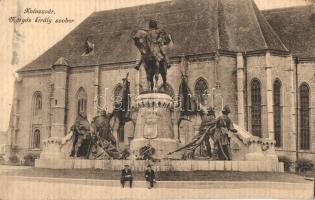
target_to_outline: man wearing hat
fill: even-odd
[[[234,133],[238,131],[234,128],[233,123],[229,116],[228,116],[231,112],[229,105],[225,105],[223,108],[222,113],[222,117],[225,122],[225,125],[228,130]]]
[[[148,165],[146,170],[145,173],[145,178],[148,183],[149,181],[149,185],[148,189],[149,189],[153,188],[155,181],[155,175],[154,171],[151,167],[151,165]]]
[[[131,169],[130,169],[128,164],[126,164],[125,163],[124,168],[121,173],[121,177],[120,181],[123,188],[124,188],[126,180],[127,181],[129,181],[129,185],[131,189],[132,187],[133,178],[132,174]]]

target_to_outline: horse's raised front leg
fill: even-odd
[[[152,91],[152,87],[151,89],[152,84],[150,83],[152,83],[151,78],[151,73],[150,69],[145,61],[144,63],[143,61],[144,68],[146,73],[147,87],[147,91]]]
[[[157,60],[155,64],[154,75],[155,82],[154,83],[154,91],[157,91],[158,89],[158,84],[160,69],[160,63],[159,65],[160,61]]]
[[[167,72],[167,68],[166,64],[168,64],[164,61],[162,61],[161,63],[160,61],[159,73],[160,73],[162,77],[163,85],[162,83],[164,91],[168,90],[167,89],[167,80],[166,76]]]
[[[152,91],[152,87],[151,80],[150,78],[147,78],[147,89],[148,91]]]
[[[154,80],[153,79],[154,75],[150,75],[150,81],[148,81],[150,84],[150,91],[153,91],[154,89]]]
[[[155,74],[154,76],[155,80],[154,85],[154,91],[157,91],[158,89],[158,84],[159,74]]]
[[[163,88],[165,92],[167,89],[166,85],[167,87],[166,80],[166,74],[162,74],[163,84]]]

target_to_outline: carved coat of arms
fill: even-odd
[[[150,114],[146,115],[145,120],[144,130],[143,133],[143,137],[147,139],[153,139],[157,137],[158,135],[158,127],[157,122],[159,117],[155,114],[151,113],[153,114]]]

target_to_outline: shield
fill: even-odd
[[[147,139],[153,139],[157,137],[158,135],[158,125],[157,127],[158,116],[154,114],[149,114],[151,115],[147,115],[146,118],[145,124],[144,126],[143,137]]]

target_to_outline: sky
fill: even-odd
[[[105,10],[164,1],[166,0],[0,0],[0,28],[2,29],[0,39],[0,45],[2,49],[0,52],[0,75],[2,75],[0,81],[0,131],[5,131],[8,127],[10,114],[12,103],[14,82],[16,75],[15,71],[35,59],[61,39],[94,11]],[[269,9],[308,4],[310,0],[254,0],[260,9]],[[35,18],[39,16],[44,20],[47,16],[53,16],[53,18],[67,19],[74,19],[73,23],[27,23],[21,24],[9,22],[9,18],[15,16],[19,16],[18,13],[22,13],[20,16],[25,17]],[[37,15],[33,14],[24,15],[23,11],[28,8],[45,9],[53,9],[54,15]]]

